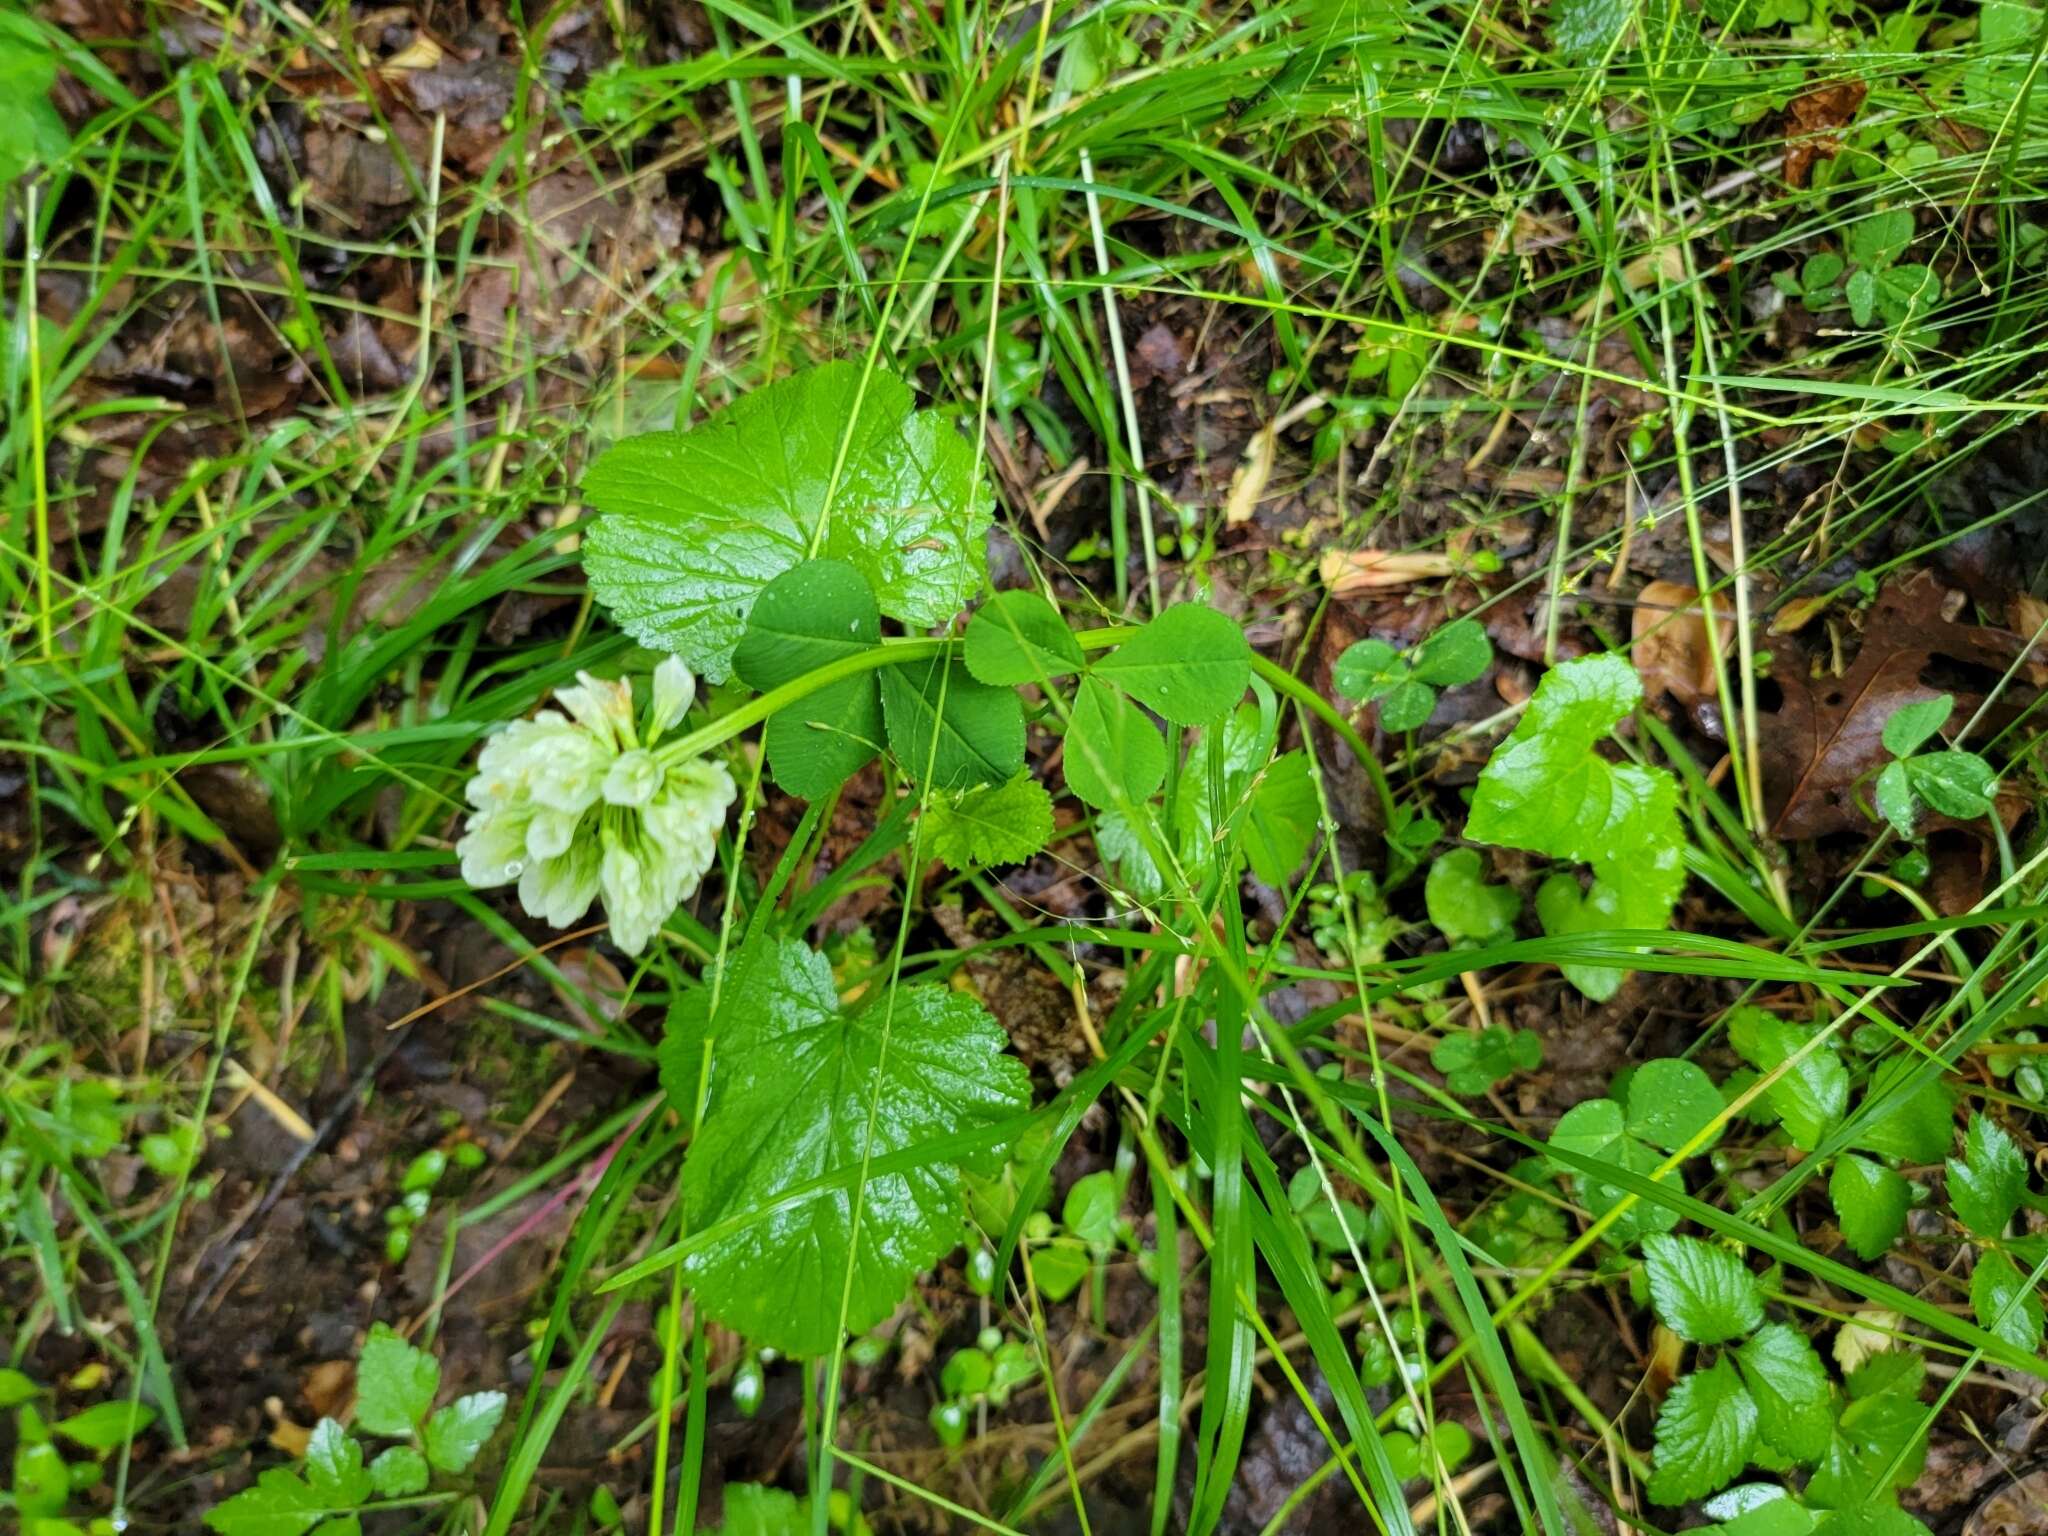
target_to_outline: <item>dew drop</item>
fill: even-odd
[[[524,866],[523,861],[514,860],[506,864],[507,878],[517,878],[523,874]]]

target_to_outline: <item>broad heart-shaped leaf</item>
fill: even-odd
[[[1416,649],[1412,665],[1414,677],[1421,682],[1441,687],[1458,686],[1477,680],[1492,662],[1492,650],[1483,626],[1472,619],[1459,619],[1436,630]]]
[[[1762,1328],[1742,1344],[1736,1355],[1742,1377],[1759,1411],[1758,1435],[1765,1445],[1797,1462],[1816,1463],[1824,1454],[1831,1438],[1834,1416],[1831,1385],[1825,1368],[1806,1335],[1789,1325],[1777,1323]]]
[[[966,995],[938,987],[895,987],[851,1014],[841,1012],[828,960],[795,939],[750,940],[730,967],[710,1029],[715,1057],[709,1108],[684,1165],[682,1187],[689,1232],[722,1234],[684,1259],[684,1272],[706,1314],[748,1339],[802,1357],[830,1350],[842,1324],[858,1334],[898,1305],[909,1280],[958,1242],[965,1210],[957,1158],[937,1158],[900,1171],[862,1177],[868,1164],[1006,1119],[1028,1103],[1028,1080],[1021,1064],[1002,1053],[1007,1037],[983,1009]],[[851,1181],[778,1210],[774,1204],[789,1191],[839,1173]]]
[[[1078,799],[1099,810],[1138,807],[1160,787],[1167,769],[1167,746],[1158,728],[1134,703],[1092,675],[1082,679],[1071,714],[1062,757],[1067,786]]]
[[[508,1400],[503,1392],[489,1391],[462,1396],[434,1413],[427,1421],[424,1432],[425,1454],[434,1468],[453,1474],[461,1473],[470,1466],[501,1420]]]
[[[1005,784],[985,786],[952,796],[936,796],[925,810],[925,851],[955,870],[1025,861],[1045,847],[1054,834],[1051,797],[1043,786],[1022,772]]]
[[[1251,788],[1244,813],[1237,823],[1237,834],[1255,877],[1269,886],[1280,886],[1299,869],[1309,850],[1321,819],[1322,805],[1306,753],[1296,750],[1281,754],[1260,771]]]
[[[593,590],[624,630],[651,648],[677,653],[707,682],[724,680],[753,602],[770,580],[813,554],[846,560],[864,575],[883,613],[920,629],[950,621],[983,582],[989,504],[975,489],[972,449],[948,421],[916,410],[908,387],[893,375],[838,361],[757,389],[693,431],[653,433],[624,440],[605,452],[584,475],[583,495],[603,515],[587,536],[583,559]]]
[[[942,789],[964,789],[1007,782],[1023,767],[1025,736],[1021,701],[1013,688],[993,687],[976,681],[962,664],[937,657],[883,668],[882,695],[889,746],[900,767],[913,781]]]
[[[1642,1243],[1652,1304],[1658,1318],[1679,1337],[1697,1344],[1721,1343],[1750,1333],[1763,1321],[1762,1296],[1754,1278],[1736,1255],[1705,1241],[1666,1233],[1648,1236]]]
[[[1829,1192],[1845,1242],[1862,1258],[1868,1262],[1882,1256],[1903,1232],[1912,1192],[1904,1176],[1876,1162],[1850,1153],[1838,1156],[1830,1176]]]
[[[328,1496],[317,1492],[289,1468],[271,1467],[260,1475],[255,1485],[212,1507],[205,1515],[206,1525],[223,1536],[301,1536],[328,1515],[340,1512],[340,1507]]]
[[[1496,750],[1479,778],[1466,833],[1470,838],[1583,862],[1624,865],[1634,851],[1670,845],[1677,840],[1675,783],[1670,774],[1629,764],[1614,764],[1599,756],[1594,748],[1639,701],[1642,687],[1633,667],[1619,656],[1602,655],[1565,663],[1547,672],[1513,732]]]
[[[874,648],[880,640],[879,609],[862,573],[841,560],[804,561],[779,575],[760,592],[732,661],[736,674],[749,686],[765,693],[833,662]],[[791,793],[813,800],[829,795],[877,754],[884,731],[879,683],[872,671],[841,679],[776,712],[766,728],[766,752],[777,781]]]
[[[327,1499],[335,1508],[352,1508],[368,1498],[372,1490],[372,1483],[364,1464],[362,1445],[332,1418],[322,1418],[309,1438],[306,1456],[306,1478],[313,1491]]]
[[[1451,943],[1469,942],[1484,945],[1512,936],[1522,899],[1512,886],[1485,882],[1483,857],[1476,849],[1460,848],[1446,852],[1435,860],[1425,881],[1424,896],[1428,918]]]
[[[1956,1216],[1971,1233],[1981,1238],[1994,1238],[2003,1233],[2026,1191],[2027,1167],[2025,1157],[2011,1136],[1982,1113],[1972,1115],[1966,1135],[1964,1159],[1947,1159],[1947,1192]]]
[[[1660,1150],[1673,1153],[1690,1146],[1693,1155],[1709,1150],[1721,1137],[1716,1130],[1692,1147],[1694,1138],[1705,1132],[1724,1108],[1724,1100],[1706,1072],[1693,1062],[1680,1058],[1657,1058],[1643,1064],[1629,1079],[1626,1128],[1630,1135]]]
[[[1679,1379],[1666,1398],[1655,1425],[1655,1467],[1646,1492],[1655,1503],[1668,1506],[1681,1505],[1716,1490],[1735,1476],[1749,1460],[1757,1426],[1757,1408],[1731,1363],[1724,1357],[1709,1367]]]
[[[439,1365],[433,1356],[412,1346],[386,1325],[374,1324],[358,1362],[356,1423],[360,1428],[377,1435],[410,1436],[431,1409],[439,1384]]]
[[[2029,1353],[2039,1348],[2044,1332],[2044,1311],[2041,1299],[2027,1283],[2027,1277],[2004,1254],[1986,1250],[1979,1254],[1970,1289],[1972,1309],[1980,1325]]]
[[[1250,680],[1250,650],[1241,628],[1224,614],[1199,603],[1182,603],[1166,608],[1114,651],[1095,662],[1092,674],[1113,682],[1174,725],[1199,725],[1220,717],[1238,703]]]
[[[1007,686],[1042,682],[1082,670],[1086,660],[1064,619],[1047,599],[1032,591],[1005,591],[997,594],[973,614],[965,633],[962,656],[971,674],[982,683]]]

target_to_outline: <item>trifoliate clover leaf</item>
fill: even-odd
[[[1720,1130],[1709,1130],[1724,1108],[1722,1097],[1705,1071],[1692,1062],[1681,1058],[1657,1058],[1643,1064],[1630,1077],[1627,1095],[1628,1109],[1626,1128],[1629,1134],[1653,1147],[1672,1153],[1689,1147],[1694,1154],[1708,1150],[1720,1139]]]
[[[765,585],[754,604],[732,661],[735,672],[748,686],[765,693],[839,660],[870,650],[880,642],[879,611],[864,576],[844,561],[814,560],[795,565]],[[879,679],[866,671],[830,683],[778,711],[766,724],[765,747],[774,778],[791,793],[813,801],[829,795],[878,753],[884,732]]]
[[[1716,1490],[1736,1475],[1749,1460],[1757,1429],[1757,1408],[1731,1363],[1725,1358],[1678,1380],[1665,1400],[1656,1422],[1653,1473],[1646,1491],[1655,1503],[1670,1506],[1683,1504]]]
[[[1166,608],[1110,654],[1096,661],[1090,675],[1113,683],[1171,723],[1179,725],[1202,725],[1223,715],[1238,703],[1250,681],[1250,650],[1242,629],[1227,616],[1200,603],[1182,603]]]
[[[994,686],[1040,683],[1082,670],[1085,658],[1066,623],[1051,603],[1034,591],[1004,591],[996,594],[973,615],[964,634],[963,659],[971,674],[979,681]]]
[[[1004,784],[982,787],[952,795],[935,794],[925,811],[925,851],[951,868],[962,872],[973,868],[1024,862],[1044,848],[1054,835],[1052,800],[1045,788],[1024,772]]]
[[[682,1186],[689,1231],[703,1239],[682,1261],[704,1312],[749,1339],[803,1357],[828,1351],[842,1326],[864,1332],[900,1302],[908,1281],[958,1241],[965,1213],[959,1167],[979,1160],[957,1149],[928,1151],[1016,1114],[1029,1100],[1022,1064],[1002,1053],[1007,1037],[982,1008],[966,995],[937,987],[897,987],[849,1013],[840,1008],[828,959],[796,940],[761,938],[750,941],[727,966],[716,1016],[694,1027],[689,1017],[671,1022],[677,1037],[714,1040],[709,1107],[684,1166]],[[866,1172],[885,1157],[910,1159],[886,1173]]]
[[[467,1470],[498,1425],[505,1411],[507,1400],[503,1392],[488,1391],[462,1396],[434,1413],[426,1422],[423,1438],[426,1456],[432,1466],[444,1472],[457,1474]]]
[[[587,536],[584,560],[593,590],[624,630],[651,648],[674,652],[710,682],[724,680],[753,602],[770,580],[814,554],[849,562],[865,577],[884,614],[920,629],[951,620],[982,585],[990,505],[976,486],[972,448],[951,423],[934,413],[916,411],[908,385],[888,373],[838,361],[757,389],[690,432],[659,432],[626,439],[605,452],[584,475],[583,496],[603,515]]]
[[[1406,657],[1382,640],[1368,639],[1349,646],[1332,668],[1332,681],[1340,693],[1363,702],[1380,702],[1379,721],[1384,730],[1398,732],[1415,731],[1427,723],[1435,708],[1437,687],[1462,685],[1480,677],[1491,663],[1493,654],[1482,625],[1464,618],[1440,628]]]
[[[1455,1094],[1468,1097],[1483,1094],[1518,1071],[1531,1071],[1542,1063],[1541,1040],[1530,1030],[1512,1030],[1495,1024],[1475,1033],[1451,1034],[1438,1041],[1431,1053],[1431,1064],[1445,1076],[1446,1086]]]
[[[1980,1325],[2030,1354],[2042,1344],[2044,1329],[2043,1301],[2027,1283],[2027,1276],[2004,1254],[1994,1251],[1980,1252],[1971,1280],[1970,1297],[1973,1311]]]
[[[1851,1153],[1838,1157],[1830,1175],[1829,1192],[1845,1242],[1866,1262],[1883,1256],[1903,1230],[1912,1194],[1904,1176],[1881,1164]]]
[[[430,1470],[427,1459],[410,1444],[392,1446],[378,1455],[371,1463],[368,1470],[375,1490],[380,1496],[387,1498],[407,1497],[425,1491],[430,1481]]]
[[[433,1355],[414,1347],[383,1323],[373,1325],[358,1362],[356,1422],[361,1429],[377,1435],[410,1437],[430,1411],[439,1386],[440,1368]]]
[[[936,658],[884,668],[882,691],[888,743],[900,767],[915,783],[941,789],[965,789],[1008,782],[1023,766],[1025,738],[1021,701],[1013,688],[990,686],[976,681],[962,663]]]
[[[2027,1166],[2025,1156],[2011,1136],[1982,1113],[1972,1115],[1966,1135],[1964,1159],[1947,1159],[1947,1191],[1956,1216],[1971,1233],[1984,1239],[2001,1236],[2027,1190]]]
[[[1642,1244],[1652,1305],[1660,1321],[1682,1339],[1699,1344],[1720,1343],[1746,1335],[1760,1326],[1763,1316],[1762,1295],[1753,1277],[1737,1256],[1705,1241],[1668,1234],[1649,1235]]]
[[[1137,705],[1093,675],[1082,679],[1075,700],[1061,757],[1068,789],[1085,804],[1100,810],[1134,808],[1148,799],[1163,783],[1168,763],[1168,748],[1159,730]]]
[[[1547,1144],[1554,1150],[1599,1163],[1606,1163],[1647,1178],[1664,1161],[1663,1156],[1627,1132],[1623,1108],[1615,1100],[1602,1098],[1579,1103],[1560,1118]],[[1680,1218],[1665,1206],[1638,1197],[1609,1229],[1609,1239],[1618,1245],[1627,1245],[1646,1233],[1670,1231]],[[1579,1199],[1594,1217],[1603,1217],[1620,1204],[1629,1192],[1560,1157],[1555,1166],[1573,1176]],[[1675,1167],[1658,1181],[1682,1191],[1684,1181]]]
[[[1834,1417],[1831,1384],[1824,1365],[1805,1334],[1787,1324],[1768,1324],[1743,1343],[1736,1354],[1741,1375],[1759,1411],[1758,1437],[1766,1446],[1797,1462],[1812,1464],[1823,1456],[1831,1439]]]
[[[1461,848],[1448,851],[1435,860],[1425,881],[1424,898],[1429,919],[1452,945],[1467,943],[1484,946],[1512,937],[1521,905],[1520,895],[1510,885],[1486,883],[1483,856],[1475,849]]]

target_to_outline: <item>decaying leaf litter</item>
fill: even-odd
[[[1982,126],[2020,5],[1964,15],[1981,48],[1951,75],[1913,58],[1852,86],[1788,11],[1678,73],[1597,7],[1521,19],[1481,52],[1503,81],[1551,49],[1600,74],[1570,131],[1623,146],[1625,207],[1600,208],[1517,124],[1422,103],[1436,76],[1393,65],[1398,105],[1365,106],[1351,57],[1387,34],[1368,17],[1328,68],[1285,64],[1329,19],[1286,10],[1254,27],[1236,72],[1162,23],[975,17],[976,56],[1010,61],[964,131],[931,110],[977,77],[914,20],[868,18],[813,55],[752,13],[565,11],[531,28],[500,12],[339,11],[244,21],[63,3],[41,17],[74,41],[47,89],[78,150],[68,180],[9,201],[10,339],[10,625],[0,850],[13,876],[10,1099],[41,1110],[55,1081],[112,1081],[135,1126],[80,1184],[37,1164],[62,1260],[10,1267],[21,1366],[66,1412],[121,1399],[150,1371],[134,1323],[147,1312],[179,1406],[115,1452],[79,1506],[175,1528],[309,1450],[316,1421],[347,1414],[374,1323],[434,1348],[444,1398],[578,1378],[519,1520],[646,1521],[666,1316],[660,1286],[567,1304],[595,1347],[533,1354],[584,1211],[655,1097],[665,997],[597,930],[559,937],[447,876],[463,779],[480,733],[626,648],[580,586],[584,470],[607,445],[861,349],[875,331],[990,487],[992,585],[1021,590],[1043,569],[1062,607],[1101,623],[1124,592],[1198,599],[1346,713],[1399,800],[1322,719],[1289,718],[1272,750],[1313,754],[1344,871],[1326,899],[1247,872],[1239,903],[1262,940],[1287,931],[1325,960],[1267,997],[1280,1020],[1334,1019],[1330,1045],[1365,1050],[1347,971],[1457,943],[1407,862],[1465,837],[1478,775],[1560,660],[1629,656],[1646,702],[1621,734],[1651,770],[1706,784],[1756,838],[1759,878],[1833,938],[1976,911],[2032,845],[2043,450],[2029,399],[2030,120]],[[1324,1434],[1338,1401],[1270,1282],[1267,1319],[1303,1380],[1259,1362],[1236,1475],[1217,1499],[1186,1454],[1156,1492],[1163,1217],[1107,1095],[1057,1154],[1049,1210],[1088,1277],[1059,1300],[981,1295],[968,1249],[944,1257],[841,1380],[841,1435],[874,1469],[861,1494],[873,1529],[954,1528],[932,1497],[1025,1528],[1311,1528],[1359,1513]],[[1728,1022],[1737,1004],[1797,1014],[1802,986],[1518,963],[1370,1017],[1382,1062],[1435,1084],[1440,1033],[1502,1029],[1478,1120],[1398,1108],[1390,1126],[1469,1236],[1576,1232],[1599,1202],[1517,1160],[1590,1105],[1635,1103],[1616,1071],[1685,1055],[1717,1086],[1788,1058]],[[915,951],[970,948],[1036,923],[1114,925],[1133,874],[1043,713],[1025,753],[1060,798],[1049,852],[963,881],[892,854],[844,883],[806,926],[843,979],[870,971],[910,911]],[[1606,1520],[1653,1510],[1629,1492],[1673,1394],[1682,1325],[1594,1269],[1595,1252],[1529,1316],[1530,1393],[1570,1456],[1559,1482]],[[962,972],[1044,1097],[1087,1070],[1127,989],[1130,952],[1078,940],[980,951]],[[728,1523],[805,1475],[804,1377],[706,1333],[702,1517]],[[1934,1528],[1994,1529],[2035,1449],[2039,1382],[2000,1367],[1957,1376],[1905,1505]],[[1990,815],[1922,819],[1919,879],[1881,839],[1871,797],[1893,714],[1949,694],[1943,730],[2002,769]],[[1488,1460],[1486,1395],[1452,1374],[1430,1411],[1478,1452],[1419,1484],[1412,1519],[1512,1529],[1526,1518]],[[778,771],[677,945],[692,972],[713,954],[729,891],[766,888],[810,831]],[[994,1320],[1043,1356],[950,1450],[933,1426],[950,1364]],[[1495,827],[1468,910],[1599,898],[1541,855],[1581,856]],[[900,801],[872,763],[840,793],[804,874],[827,883]],[[1926,1209],[1880,1267],[1890,1283],[1961,1309],[1989,1263],[1942,1282],[1955,1249]],[[1189,1435],[1209,1347],[1210,1269],[1184,1220],[1174,1241]],[[1988,935],[1969,929],[1903,977],[1892,1025],[1936,1017]],[[1675,900],[1678,929],[1755,943],[1766,901],[1692,880]],[[593,1277],[644,1262],[676,1189],[650,1175]],[[2027,1134],[2026,1044],[1960,1063]],[[1424,677],[1429,640],[1464,619],[1484,628],[1484,666]],[[1859,1241],[1811,1191],[1783,1207],[1800,1238],[1838,1255]],[[1347,687],[1345,657],[1367,642],[1407,669],[1380,698]],[[1102,1173],[1124,1190],[1099,1258],[1080,1234]],[[1309,1166],[1304,1139],[1270,1114],[1250,1121],[1283,1171]],[[1794,1132],[1735,1173],[1768,1184],[1813,1149]],[[142,1146],[205,1107],[204,1155]],[[1690,1397],[1741,1390],[1735,1354],[1700,1365]],[[1100,268],[1112,268],[1124,363],[1108,362]],[[84,1228],[97,1199],[143,1297]],[[1926,947],[1905,934],[1852,955],[1887,971]],[[1788,386],[1746,396],[1697,382],[1739,372]],[[899,62],[806,84],[824,57]],[[1820,1282],[1799,1297],[1825,1316],[1855,1305]],[[1032,259],[987,283],[1004,242]]]

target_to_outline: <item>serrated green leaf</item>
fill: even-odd
[[[1349,698],[1363,702],[1381,699],[1409,680],[1411,668],[1397,649],[1384,641],[1369,638],[1354,643],[1341,653],[1332,669],[1332,682],[1338,692]]]
[[[938,658],[884,668],[881,692],[889,745],[900,767],[915,782],[939,789],[965,789],[1007,782],[1023,767],[1025,736],[1021,703],[1014,689],[978,683],[962,664]]]
[[[1224,614],[1199,603],[1181,603],[1164,609],[1121,646],[1095,663],[1091,674],[1112,682],[1174,725],[1201,725],[1223,715],[1239,702],[1250,681],[1250,650],[1242,630]]]
[[[2003,1253],[1981,1250],[1971,1279],[1970,1294],[1972,1309],[1980,1325],[2023,1350],[2033,1352],[2042,1344],[2044,1330],[2044,1312],[2042,1300],[2027,1283],[2027,1277]]]
[[[1900,1174],[1873,1161],[1851,1154],[1844,1154],[1837,1159],[1830,1177],[1829,1192],[1845,1242],[1865,1261],[1874,1260],[1884,1254],[1903,1231],[1910,1202],[1910,1187]]]
[[[1907,1093],[1903,1085],[1918,1074],[1918,1060],[1901,1054],[1884,1060],[1873,1072],[1858,1114],[1869,1113],[1872,1117],[1858,1129],[1850,1144],[1860,1149],[1911,1164],[1931,1163],[1942,1159],[1952,1145],[1954,1094],[1938,1078],[1931,1078]]]
[[[1895,757],[1904,758],[1913,754],[1946,723],[1954,708],[1954,696],[1944,693],[1932,699],[1918,701],[1901,706],[1888,717],[1882,729],[1882,744]]]
[[[874,648],[880,642],[879,609],[862,573],[843,561],[815,560],[796,565],[767,584],[753,606],[732,663],[736,674],[751,687],[766,693],[833,662]],[[841,679],[778,711],[768,722],[764,744],[776,780],[792,793],[813,801],[829,795],[877,754],[884,732],[879,681],[871,672]]]
[[[405,1497],[423,1492],[429,1486],[430,1470],[425,1457],[411,1445],[397,1445],[386,1449],[371,1462],[368,1470],[375,1492],[386,1498]]]
[[[1787,1324],[1769,1324],[1745,1341],[1736,1353],[1740,1372],[1759,1412],[1758,1435],[1765,1445],[1798,1462],[1814,1463],[1824,1455],[1832,1435],[1834,1416],[1831,1385],[1825,1366],[1805,1335]]]
[[[411,1436],[431,1408],[439,1385],[439,1364],[431,1354],[413,1347],[385,1324],[374,1324],[358,1362],[356,1424],[374,1435]]]
[[[337,1509],[328,1499],[316,1493],[294,1471],[275,1466],[262,1473],[255,1485],[207,1510],[204,1523],[223,1536],[301,1536]]]
[[[1796,1146],[1812,1151],[1840,1121],[1847,1108],[1850,1085],[1848,1069],[1825,1042],[1811,1050],[1778,1075],[1765,1092],[1765,1100]],[[1744,1006],[1730,1020],[1730,1037],[1738,1052],[1761,1072],[1770,1075],[1796,1056],[1818,1032],[1815,1027],[1781,1019],[1759,1008]]]
[[[306,1456],[306,1479],[312,1489],[337,1508],[352,1508],[369,1498],[373,1485],[365,1464],[362,1445],[333,1418],[321,1418],[309,1439]]]
[[[953,796],[935,795],[925,810],[925,851],[955,870],[1023,862],[1044,848],[1054,835],[1052,799],[1043,786],[1023,772],[1004,784],[985,786]]]
[[[848,561],[864,575],[883,613],[920,629],[950,621],[983,583],[989,504],[976,489],[972,448],[946,419],[916,409],[908,386],[892,375],[837,361],[759,388],[690,432],[653,433],[616,443],[584,474],[583,496],[603,514],[586,538],[584,560],[593,590],[623,629],[649,647],[678,654],[706,681],[723,681],[756,596],[775,577],[813,554]]]
[[[1917,796],[1938,813],[1959,820],[1971,820],[1988,815],[1994,809],[1998,775],[1988,762],[1974,753],[1960,750],[1947,750],[1908,758],[1903,767]]]
[[[1911,1484],[1925,1463],[1925,1419],[1918,1398],[1924,1376],[1924,1361],[1913,1351],[1893,1350],[1878,1355],[1850,1375],[1846,1383],[1850,1400],[1837,1416],[1834,1441],[1804,1491],[1808,1502],[1824,1509],[1847,1510],[1889,1501],[1895,1488]]]
[[[106,1452],[126,1444],[149,1427],[157,1417],[155,1409],[147,1405],[120,1399],[96,1404],[56,1422],[52,1427],[57,1434],[90,1451]]]
[[[1412,668],[1414,677],[1421,682],[1441,687],[1460,686],[1477,680],[1492,663],[1492,649],[1483,626],[1472,619],[1460,619],[1441,627],[1424,640],[1415,653]]]
[[[1069,790],[1086,805],[1102,810],[1141,806],[1160,786],[1167,770],[1168,750],[1159,730],[1135,703],[1092,675],[1083,678],[1077,691],[1062,756],[1065,777]]]
[[[1066,622],[1048,600],[1032,591],[999,591],[975,613],[965,631],[963,654],[968,670],[978,681],[994,686],[1039,683],[1081,670],[1085,659]]]
[[[1512,936],[1522,899],[1511,885],[1486,883],[1483,857],[1476,849],[1462,848],[1449,851],[1435,859],[1425,880],[1424,897],[1428,917],[1450,943],[1492,944]]]
[[[1255,876],[1267,885],[1280,887],[1299,869],[1312,844],[1321,820],[1322,808],[1308,755],[1298,750],[1281,754],[1260,771],[1251,789],[1245,813],[1238,827],[1239,839]]]
[[[685,1257],[684,1272],[706,1313],[749,1339],[804,1357],[828,1351],[837,1337],[843,1289],[849,1330],[865,1331],[897,1305],[911,1276],[937,1260],[959,1238],[964,1206],[957,1160],[941,1159],[775,1209],[785,1191],[1006,1118],[1028,1103],[1028,1082],[1021,1064],[1003,1053],[1006,1035],[973,999],[945,988],[900,987],[848,1015],[840,1010],[828,960],[794,939],[757,938],[743,947],[721,989],[709,1109],[684,1166],[682,1189],[691,1232],[738,1223],[727,1235]],[[861,1201],[857,1248],[852,1207]]]
[[[1668,1506],[1683,1504],[1718,1489],[1738,1473],[1749,1459],[1757,1425],[1757,1408],[1729,1361],[1725,1358],[1678,1380],[1665,1400],[1656,1423],[1653,1474],[1646,1489],[1653,1502]]]
[[[1982,1113],[1972,1115],[1966,1135],[1964,1159],[1947,1159],[1947,1190],[1954,1212],[1963,1225],[1978,1237],[1995,1238],[2004,1232],[2027,1189],[2027,1166],[2025,1156],[2011,1136]]]
[[[1629,1082],[1626,1128],[1633,1137],[1669,1153],[1689,1145],[1720,1114],[1725,1105],[1720,1093],[1703,1069],[1683,1058],[1657,1058],[1641,1065]],[[1718,1130],[1693,1149],[1695,1153],[1707,1151],[1721,1138]]]
[[[1680,1338],[1699,1344],[1721,1343],[1748,1334],[1762,1323],[1762,1296],[1754,1278],[1736,1255],[1702,1240],[1667,1234],[1654,1234],[1643,1240],[1643,1249],[1652,1304],[1658,1318]]]
[[[450,1474],[465,1472],[494,1432],[504,1413],[507,1401],[504,1392],[488,1391],[462,1396],[434,1413],[427,1421],[424,1433],[425,1455],[433,1467]]]

